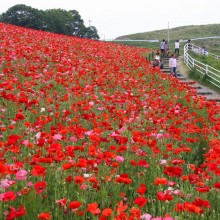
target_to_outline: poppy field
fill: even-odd
[[[85,219],[104,220],[178,220],[193,219],[220,220],[220,105],[216,102],[207,100],[203,97],[197,96],[196,91],[187,85],[151,66],[144,56],[147,50],[110,43],[72,37],[28,29],[0,23],[0,219],[12,220],[16,219],[71,220]]]

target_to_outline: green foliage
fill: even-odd
[[[189,76],[192,80],[193,79],[197,81],[200,81],[201,82],[202,77],[203,79],[203,75],[197,71],[196,70],[194,67],[193,69],[189,71]]]
[[[60,34],[72,35],[73,31],[71,25],[72,27],[72,22],[73,18],[71,13],[61,9],[49,9],[51,10],[46,10],[44,16],[44,24],[45,22],[44,30],[51,32],[54,32]],[[83,23],[82,24],[83,26]]]
[[[80,37],[84,37],[84,33],[86,28],[84,24],[84,22],[79,13],[77,12],[79,11],[74,10],[70,10],[72,11],[69,11],[74,19],[73,18],[70,22],[70,26],[71,26],[73,31],[73,35],[79,36]]]
[[[7,12],[6,12],[1,15],[1,17],[0,21],[7,23],[13,24],[19,26],[28,27],[26,28],[42,29],[43,27],[43,12],[28,6],[21,4],[11,7]]]
[[[44,11],[35,9],[31,7],[21,4],[12,7],[0,16],[0,21],[5,23],[9,23],[14,25],[41,30],[52,32],[60,34],[71,35],[77,36],[82,38],[99,39],[99,34],[98,36],[97,30],[94,26],[86,27],[83,20],[79,14],[78,11],[74,10],[67,11],[62,9],[51,9]]]
[[[114,43],[127,45],[128,46],[132,46],[144,48],[149,48],[155,50],[159,48],[159,44],[161,43],[155,42],[142,42],[138,41],[140,42],[136,41],[114,41]]]

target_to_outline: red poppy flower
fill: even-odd
[[[166,174],[172,177],[172,176],[181,177],[183,172],[183,171],[182,167],[176,166],[175,167],[167,166],[166,168],[165,166],[164,174]]]
[[[26,214],[26,210],[23,206],[22,204],[17,210],[13,207],[11,205],[10,210],[6,217],[6,220],[12,220],[16,218],[18,218]]]
[[[158,200],[163,201],[168,201],[173,200],[173,196],[172,196],[170,191],[166,191],[165,193],[161,192],[158,192],[157,195]]]
[[[98,203],[94,202],[95,203],[88,204],[88,206],[86,210],[88,212],[90,212],[94,214],[95,215],[97,215],[101,212],[99,208],[97,207],[99,206]]]
[[[106,217],[110,217],[111,216],[113,211],[112,210],[111,208],[106,208],[102,211],[102,215]]]
[[[6,192],[2,194],[2,198],[0,200],[4,202],[12,201],[16,199],[17,196],[16,195],[13,191],[9,191],[7,192]]]
[[[132,219],[140,219],[141,215],[141,210],[135,207],[132,207],[130,211]]]
[[[118,207],[116,209],[117,212],[120,213],[121,213],[127,210],[128,206],[127,204],[124,205],[122,200],[118,203]]]
[[[35,176],[43,176],[43,178],[46,174],[46,168],[42,166],[38,165],[35,165],[31,172],[32,175]]]
[[[65,181],[68,182],[72,182],[73,181],[73,177],[71,176],[69,176],[65,178]]]
[[[202,207],[211,208],[210,204],[208,200],[203,200],[199,197],[193,201],[192,204],[196,205],[197,206]]]
[[[187,212],[198,213],[199,214],[203,212],[203,210],[198,206],[188,202],[185,202],[184,205],[184,210],[189,211]]]
[[[75,179],[75,183],[78,184],[82,184],[85,180],[85,178],[81,176],[76,176]]]
[[[36,194],[38,194],[45,191],[47,185],[45,181],[40,181],[42,182],[37,182],[34,186]]]
[[[1,177],[5,176],[3,175],[6,174],[7,168],[5,165],[0,162],[0,171]]]
[[[216,182],[215,181],[214,186],[216,189],[220,189],[220,182]]]
[[[132,202],[135,204],[136,204],[141,207],[145,206],[145,204],[149,201],[145,198],[143,197],[139,197],[137,198]]]
[[[62,198],[64,199],[56,200],[56,202],[59,206],[60,207],[64,207],[66,205],[67,201],[67,199],[66,198]]]
[[[38,215],[38,219],[47,220],[53,219],[52,218],[52,216],[50,212],[43,212]]]
[[[138,195],[142,195],[146,192],[147,188],[145,185],[146,184],[141,184],[139,188],[138,187],[137,192],[140,194]]]
[[[210,191],[210,187],[209,186],[206,186],[202,187],[197,187],[196,190],[201,193],[206,193]]]
[[[73,167],[73,164],[71,163],[65,163],[67,164],[63,164],[62,166],[64,170],[67,170]]]
[[[165,178],[160,178],[158,176],[154,182],[155,185],[167,185],[168,184],[168,180]]]
[[[76,210],[83,204],[81,202],[77,201],[73,201],[71,202],[70,202],[69,206],[72,210]]]
[[[23,120],[25,118],[23,114],[19,113],[17,113],[15,119],[16,120]]]
[[[16,135],[10,135],[8,138],[8,145],[17,144],[17,141],[22,138],[22,136]]]

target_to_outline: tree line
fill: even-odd
[[[51,9],[43,11],[44,10],[39,10],[23,4],[19,4],[10,8],[5,12],[0,15],[0,22],[7,23],[19,26],[40,30],[61,34],[73,36],[73,35],[82,38],[99,39],[99,35],[98,35],[96,27],[92,26],[86,27],[83,20],[80,15],[78,11],[72,10],[67,11],[62,9]]]

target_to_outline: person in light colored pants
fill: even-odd
[[[176,70],[177,66],[177,62],[175,54],[172,54],[170,59],[169,60],[169,67],[171,70],[171,74],[175,75],[173,76],[177,78],[177,74]]]

